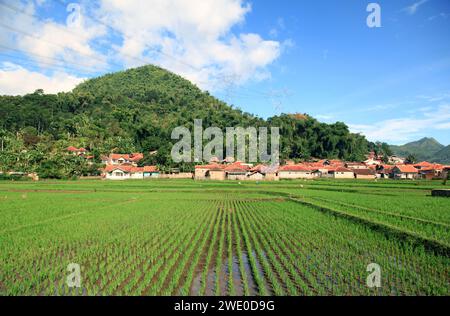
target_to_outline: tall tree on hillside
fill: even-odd
[[[5,143],[5,139],[7,135],[7,131],[3,129],[0,129],[0,151],[2,152],[4,151]]]
[[[414,164],[417,160],[415,156],[416,155],[410,154],[406,157],[405,162],[405,163],[410,164]]]

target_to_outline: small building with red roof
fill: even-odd
[[[313,168],[303,164],[297,164],[295,165],[287,165],[280,167],[278,171],[279,177],[281,179],[309,179],[316,178],[320,175],[316,172],[318,168]]]
[[[395,179],[416,179],[418,176],[418,169],[417,169],[412,165],[396,165],[392,170],[392,177]]]
[[[433,164],[429,162],[425,161],[418,163],[412,165],[417,169],[420,170],[424,168],[427,168],[433,166]]]
[[[352,169],[352,170],[357,169],[366,169],[368,168],[366,164],[361,162],[349,162],[345,163],[345,168]]]
[[[330,168],[328,171],[328,176],[332,178],[339,179],[353,179],[354,177],[354,173],[351,169],[343,167],[337,167],[335,168]]]
[[[377,178],[386,179],[391,177],[392,171],[394,167],[394,165],[380,164],[382,165],[377,166],[376,171]]]
[[[150,166],[138,167],[131,165],[128,164],[124,165],[108,165],[102,170],[104,179],[115,180],[139,179],[154,178],[159,177],[159,169],[155,166]]]
[[[367,169],[354,169],[353,171],[355,180],[356,179],[366,179],[368,180],[377,178],[376,177],[376,172],[373,170],[369,168],[365,168]]]
[[[212,163],[214,164],[200,165],[195,166],[194,179],[199,180],[204,180],[211,179],[211,175],[213,175],[213,179],[211,180],[224,180],[225,178],[225,173],[223,169],[227,166],[222,164]]]
[[[136,166],[138,162],[144,158],[144,156],[142,153],[120,154],[112,153],[108,156],[102,156],[102,162],[107,165],[117,165],[130,164]]]
[[[88,151],[84,148],[83,147],[79,148],[73,146],[69,146],[66,150],[71,153],[75,155],[77,155],[81,156],[85,155]]]
[[[441,178],[443,173],[444,167],[444,165],[440,164],[430,164],[429,166],[421,167],[419,170],[419,174],[421,178],[429,180]]]

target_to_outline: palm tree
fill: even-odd
[[[0,129],[0,140],[1,138],[0,142],[1,144],[0,148],[3,153],[4,150],[4,140],[7,134],[7,131],[3,129]]]

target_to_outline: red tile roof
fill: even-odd
[[[227,166],[226,165],[216,164],[209,164],[207,165],[197,165],[196,164],[195,169],[209,169],[207,170],[216,169],[223,169]]]
[[[109,165],[104,168],[105,173],[106,172],[111,172],[115,170],[121,170],[121,171],[129,173],[133,167],[131,166],[119,166]]]
[[[159,171],[157,167],[155,166],[144,166],[143,169],[144,172],[157,172]]]
[[[439,171],[444,169],[444,166],[440,164],[431,164],[430,166],[424,167],[421,168],[420,171]]]
[[[341,167],[338,167],[332,171],[339,172],[349,172],[353,173],[353,170],[347,168]]]
[[[392,169],[396,166],[390,165],[381,165],[382,169],[377,170],[377,173],[383,174],[387,174],[391,173]]]
[[[69,151],[74,152],[78,152],[78,148],[77,148],[73,146],[70,146],[66,149]]]
[[[375,172],[373,170],[369,169],[354,169],[353,172],[358,175],[375,175]]]
[[[110,154],[109,158],[112,160],[118,160],[122,158],[122,159],[135,162],[142,160],[144,157],[142,153],[123,154],[116,154],[112,153],[114,154]]]
[[[345,163],[347,166],[366,166],[365,163],[359,162],[349,162]]]
[[[156,166],[152,166],[136,167],[129,165],[117,165],[119,166],[112,165],[108,165],[110,166],[106,166],[103,170],[106,172],[111,172],[115,170],[120,170],[127,173],[147,172],[154,172],[158,171],[157,167]]]
[[[306,172],[310,172],[311,170],[311,168],[307,166],[300,164],[296,164],[298,165],[286,165],[279,168],[279,171],[293,171]]]
[[[262,172],[263,168],[264,169],[268,167],[262,164],[258,164],[260,165],[255,166],[249,170],[252,172]]]
[[[223,170],[227,171],[236,170],[242,170],[246,171],[251,169],[251,167],[241,162],[235,162],[227,165],[221,164],[214,164],[216,163],[204,165],[199,165],[195,166],[195,169],[199,169],[216,170]]]
[[[239,163],[234,163],[225,167],[224,170],[227,172],[247,172],[245,171],[249,170],[248,166],[245,166]]]
[[[405,173],[418,173],[418,171],[414,166],[410,165],[398,165],[394,167],[397,168],[400,172]]]
[[[417,163],[413,165],[413,166],[417,168],[418,167],[428,167],[432,165],[433,165],[433,164],[426,161],[422,161],[424,162]]]

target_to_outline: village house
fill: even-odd
[[[328,170],[328,176],[332,178],[339,179],[352,179],[354,178],[354,174],[353,170],[343,167],[338,167],[336,168],[332,168]]]
[[[413,164],[414,168],[417,168],[415,169],[420,170],[424,168],[429,168],[433,166],[433,164],[426,161],[424,161],[419,163]]]
[[[373,166],[379,165],[383,162],[382,161],[378,159],[370,158],[364,161],[364,165],[368,166],[375,165]]]
[[[218,181],[227,180],[236,180],[243,181],[250,180],[259,181],[263,180],[272,181],[279,181],[278,171],[278,167],[268,166],[261,164],[254,167],[250,164],[237,161],[237,162],[225,164],[213,163],[206,165],[199,165],[195,166],[194,180],[214,180]]]
[[[87,161],[89,165],[92,165],[93,163],[94,156],[92,155],[88,155],[88,151],[84,148],[77,148],[73,146],[71,146],[66,149],[69,153],[70,153],[76,156],[82,157],[83,158]]]
[[[277,181],[279,180],[278,173],[278,166],[268,166],[263,164],[259,164],[251,168],[250,169],[247,174],[247,180],[251,180],[262,181],[262,180],[269,181]]]
[[[257,171],[254,171],[249,173],[248,172],[246,180],[259,181],[261,181],[265,179],[265,175]]]
[[[352,170],[357,169],[367,169],[367,165],[365,163],[357,162],[348,162],[344,164],[345,168],[352,169]]]
[[[244,164],[241,162],[237,162],[226,165],[224,164],[217,164],[217,163],[206,165],[199,165],[195,167],[195,171],[194,178],[197,180],[214,180],[221,181],[226,179],[233,180],[245,180],[247,173],[250,168],[249,166]]]
[[[391,164],[404,164],[406,159],[402,157],[399,157],[394,155],[389,157],[388,162]]]
[[[144,166],[143,169],[143,177],[144,179],[149,178],[159,178],[160,176],[160,172],[156,166]]]
[[[141,179],[160,178],[160,172],[156,166],[148,166],[138,167],[137,163],[144,158],[143,154],[139,153],[125,154],[115,154],[113,153],[108,156],[102,156],[101,158],[103,163],[106,165],[105,168],[101,169],[103,178],[113,180]]]
[[[225,165],[223,165],[215,163],[216,164],[203,165],[199,165],[195,166],[194,179],[197,180],[225,180],[225,173],[223,169],[225,168]]]
[[[376,171],[377,178],[384,179],[390,178],[394,167],[393,165],[389,165],[383,164],[385,165],[381,165],[377,166]]]
[[[159,178],[159,172],[157,167],[153,166],[137,167],[129,165],[108,165],[103,170],[103,176],[105,179],[114,180],[141,179],[150,178]]]
[[[244,165],[240,163],[234,163],[224,168],[224,171],[226,175],[226,179],[231,180],[246,180],[247,178],[247,173],[250,169],[248,165]]]
[[[308,167],[304,165],[298,164],[296,165],[287,165],[280,167],[278,172],[280,180],[281,179],[312,179],[317,177],[317,172],[312,172],[316,170],[313,170],[309,167]]]
[[[326,159],[322,159],[318,161],[318,164],[321,164],[323,166],[339,166],[343,167],[345,163],[345,162],[342,161],[338,159],[329,159],[331,160]]]
[[[87,152],[88,151],[84,148],[77,148],[73,146],[69,146],[67,149],[67,151],[73,154],[73,155],[82,156],[86,154]]]
[[[113,153],[108,156],[102,156],[102,163],[108,166],[109,165],[118,165],[129,164],[137,167],[137,163],[144,158],[144,157],[142,153],[122,154],[117,154]]]
[[[418,177],[418,169],[417,169],[412,165],[396,165],[392,170],[392,177],[395,179],[414,179]]]
[[[376,174],[375,171],[369,168],[365,168],[367,169],[354,169],[353,171],[355,180],[356,179],[374,179],[376,178]]]
[[[215,181],[222,181],[226,179],[226,172],[224,171],[224,167],[221,166],[221,167],[216,166],[209,169],[206,173],[206,179],[212,180]]]
[[[421,167],[420,171],[419,169],[419,174],[421,178],[429,180],[436,179],[438,179],[442,177],[443,170],[444,166],[440,164],[433,164],[427,167]]]

